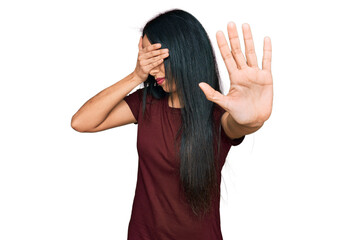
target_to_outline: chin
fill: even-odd
[[[174,91],[167,89],[163,88],[164,91],[170,94],[175,93],[177,92],[175,91]]]
[[[164,91],[168,93],[172,93],[167,89],[165,89],[163,88]]]
[[[172,92],[167,88],[165,86],[161,86],[164,91],[168,93]]]

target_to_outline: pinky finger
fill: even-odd
[[[150,64],[149,64],[146,66],[144,67],[146,68],[148,72],[155,67],[156,67],[162,63],[163,61],[163,59],[160,59],[156,61]]]

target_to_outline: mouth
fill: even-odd
[[[158,85],[161,85],[165,80],[164,76],[163,78],[157,78],[155,79]]]

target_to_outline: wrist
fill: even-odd
[[[131,74],[132,78],[132,81],[134,81],[138,83],[138,85],[144,82],[146,79],[143,79],[139,76],[137,74],[134,70]]]
[[[250,129],[255,128],[259,128],[263,126],[264,122],[252,122],[243,124],[239,124],[231,115],[229,112],[227,118],[229,124],[234,126],[235,127],[252,128]]]

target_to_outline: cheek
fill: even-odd
[[[165,69],[164,64],[162,64],[160,69],[162,73],[165,73]]]
[[[167,92],[176,92],[176,85],[175,84],[171,84],[173,85],[169,86],[167,90],[169,91]]]

